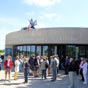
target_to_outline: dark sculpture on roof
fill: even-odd
[[[37,25],[37,20],[33,21],[33,19],[31,19],[30,21],[29,19],[30,27],[30,28],[35,29],[35,25]]]

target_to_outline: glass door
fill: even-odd
[[[72,57],[73,58],[77,58],[78,56],[77,55],[79,54],[75,54],[78,52],[78,47],[77,49],[75,45],[67,45],[66,48],[66,56]]]

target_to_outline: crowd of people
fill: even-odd
[[[32,54],[30,58],[26,58],[25,56],[21,55],[19,56],[17,55],[14,61],[14,63],[12,60],[10,55],[7,55],[5,60],[4,61],[5,76],[5,80],[7,80],[7,74],[9,79],[8,79],[10,82],[10,77],[12,68],[14,67],[14,80],[17,80],[18,78],[19,71],[20,73],[21,71],[24,72],[24,83],[27,83],[28,81],[28,75],[32,76],[37,77],[41,76],[41,79],[47,79],[48,75],[51,74],[52,74],[52,80],[50,81],[55,81],[57,79],[57,75],[60,69],[64,70],[65,74],[65,75],[69,75],[70,86],[69,88],[74,85],[74,74],[75,72],[78,76],[80,74],[82,78],[83,84],[87,84],[88,82],[88,66],[87,59],[85,58],[81,58],[81,60],[74,60],[73,58],[69,58],[67,55],[66,58],[65,57],[62,63],[61,60],[58,56],[59,55],[56,55],[50,56],[49,60],[47,56],[37,56],[34,54]],[[1,63],[0,65],[0,71],[1,69]],[[0,63],[2,62],[0,59]]]

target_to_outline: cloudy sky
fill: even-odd
[[[88,0],[0,0],[0,49],[4,49],[5,47],[5,38],[6,34],[8,34],[10,32],[19,31],[22,27],[27,26],[28,26],[28,19],[29,21],[32,17],[35,20],[37,20],[37,24],[36,28],[53,27],[88,27]]]

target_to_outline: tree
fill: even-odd
[[[0,50],[0,54],[4,54],[5,50]]]
[[[29,27],[24,27],[20,30],[27,30],[28,28]]]

